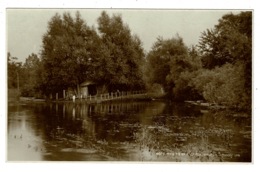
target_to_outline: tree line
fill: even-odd
[[[82,18],[78,11],[73,18],[70,13],[57,14],[50,19],[47,30],[42,39],[42,47],[39,58],[36,54],[29,55],[24,64],[16,62],[16,59],[8,52],[8,88],[17,88],[18,84],[17,76],[19,76],[19,84],[21,88],[21,94],[25,96],[46,95],[70,88],[78,92],[80,84],[86,80],[90,80],[100,85],[104,85],[104,92],[110,92],[118,90],[124,91],[136,89],[145,89],[151,92],[162,90],[167,98],[177,101],[192,100],[204,100],[208,102],[226,105],[243,109],[251,109],[252,87],[252,12],[242,12],[236,15],[231,13],[223,16],[213,28],[205,30],[201,34],[198,44],[190,47],[187,47],[179,35],[166,39],[159,36],[149,52],[145,54],[140,38],[136,35],[132,33],[128,25],[124,23],[120,15],[115,15],[109,16],[104,10],[97,21],[98,25],[97,29],[89,26]]]

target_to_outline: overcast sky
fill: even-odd
[[[232,13],[238,13],[238,11],[218,10],[140,10],[128,10],[92,9],[78,9],[88,26],[95,26],[97,29],[97,19],[103,10],[107,11],[111,15],[114,13],[121,14],[124,22],[128,24],[133,34],[137,34],[143,42],[143,47],[147,53],[151,48],[157,37],[160,36],[166,39],[174,37],[178,33],[183,39],[186,45],[189,46],[197,44],[202,31],[206,30],[208,28],[212,28],[217,24],[219,19],[225,14]],[[42,43],[42,37],[45,32],[46,34],[48,22],[55,13],[71,12],[72,16],[75,16],[76,9],[7,9],[7,51],[11,53],[11,56],[18,57],[19,61],[24,61],[32,53],[38,54],[40,51]]]

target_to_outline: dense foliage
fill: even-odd
[[[211,83],[211,85],[204,86],[204,97],[206,100],[217,101],[217,103],[224,102],[228,102],[229,105],[233,105],[249,109],[251,108],[252,72],[252,12],[242,12],[239,14],[235,15],[231,13],[223,16],[219,21],[219,22],[212,30],[208,30],[202,33],[201,40],[199,44],[202,59],[203,67],[207,69],[203,73],[213,73]],[[222,84],[221,84],[215,80],[222,80]],[[212,89],[212,91],[208,90]],[[221,97],[223,98],[216,98]]]
[[[252,58],[252,12],[242,12],[236,15],[231,13],[223,16],[217,25],[212,29],[208,29],[202,33],[199,44],[188,49],[183,43],[181,37],[173,38],[168,40],[158,39],[149,53],[147,57],[147,64],[146,77],[151,88],[154,83],[160,84],[164,89],[167,95],[174,100],[194,100],[203,99],[210,103],[224,104],[230,107],[235,107],[241,109],[251,109]]]
[[[88,27],[81,17],[79,13],[76,14],[76,19],[72,18],[69,13],[64,13],[62,17],[57,14],[51,19],[49,23],[47,32],[43,37],[43,45],[42,54],[41,54],[44,72],[43,77],[42,88],[44,88],[43,92],[47,94],[50,93],[54,93],[70,87],[76,90],[78,89],[80,83],[87,79],[91,78],[93,75],[90,65],[91,60],[95,60],[96,55],[95,46],[98,42],[97,40],[99,39],[96,32],[92,28]]]
[[[24,83],[21,90],[21,94],[24,96],[32,96],[32,97],[36,95],[38,91],[37,92],[38,78],[39,77],[37,72],[39,69],[40,64],[40,60],[36,54],[32,53],[32,54],[28,56],[28,57],[23,65],[23,74],[25,78],[24,79],[25,82]]]
[[[125,24],[124,24],[120,15],[113,15],[111,18],[106,12],[102,12],[101,16],[98,19],[98,28],[101,38],[103,45],[103,51],[101,57],[102,64],[100,65],[101,69],[98,70],[103,74],[98,75],[103,83],[107,85],[110,91],[121,90],[141,89],[144,85],[142,78],[142,74],[141,67],[144,62],[144,53],[140,39],[136,35],[132,35],[129,27]]]
[[[12,57],[11,53],[9,52],[8,51],[7,57],[8,67],[7,65],[8,71],[7,70],[8,80],[8,89],[17,88],[19,87],[19,72],[20,74],[22,64],[19,62],[17,62],[17,57]]]
[[[62,16],[58,14],[52,17],[48,24],[48,28],[42,39],[42,49],[40,58],[33,54],[29,55],[24,64],[18,63],[15,58],[8,52],[8,88],[16,88],[21,87],[21,93],[25,96],[32,96],[38,93],[45,95],[58,92],[64,89],[73,88],[77,93],[78,85],[86,80],[91,80],[106,87],[107,92],[119,90],[143,89],[145,85],[148,91],[161,92],[162,89],[168,98],[176,101],[193,100],[204,100],[210,103],[222,104],[235,108],[251,110],[252,88],[252,12],[247,11],[236,14],[225,14],[214,27],[202,32],[198,45],[188,48],[179,35],[170,39],[165,39],[158,37],[151,50],[145,56],[141,41],[138,36],[132,34],[130,28],[123,21],[121,15],[115,15],[109,16],[106,12],[102,12],[97,21],[98,25],[97,29],[88,26],[78,12],[74,18],[68,13],[64,13]]]
[[[15,94],[17,96],[19,95],[29,97],[33,96],[37,96],[37,93],[39,93],[39,89],[37,87],[38,83],[37,83],[39,78],[38,73],[40,62],[40,60],[37,55],[33,53],[29,55],[25,62],[26,63],[21,64],[23,63],[17,61],[17,57],[13,57],[12,58],[11,53],[8,52],[7,57],[8,57],[7,62],[8,60],[8,89],[13,90],[9,93],[11,94]]]
[[[156,83],[161,85],[168,96],[173,96],[178,99],[180,97],[176,91],[178,83],[177,83],[180,78],[180,74],[191,69],[192,67],[189,61],[188,48],[184,44],[182,38],[178,36],[175,38],[165,40],[159,37],[153,46],[152,49],[147,56],[147,63],[146,74],[148,79],[148,83],[152,84]]]

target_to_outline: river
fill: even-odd
[[[127,102],[100,103],[98,104],[76,103],[69,102],[63,103],[29,103],[9,104],[8,107],[7,160],[10,161],[120,161],[187,162],[252,162],[252,152],[251,143],[252,137],[251,114],[242,113],[238,113],[231,111],[209,111],[200,107],[182,103],[175,103],[163,101],[131,101]]]

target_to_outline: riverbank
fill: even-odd
[[[229,107],[222,105],[221,105],[214,103],[204,102],[200,100],[196,101],[184,101],[185,103],[190,104],[196,106],[206,107],[212,109],[225,109]]]
[[[125,101],[123,102],[132,101],[149,101],[154,100],[159,97],[153,94],[145,93],[144,94],[140,94],[124,96],[112,97],[103,97],[102,99],[99,97],[94,97],[94,96],[86,98],[76,98],[75,101],[71,100],[63,99],[52,100],[40,99],[32,97],[23,97],[9,98],[8,96],[8,104],[11,105],[9,104],[30,103],[45,103],[49,102],[62,103],[86,103],[93,104],[105,102],[116,102]]]

